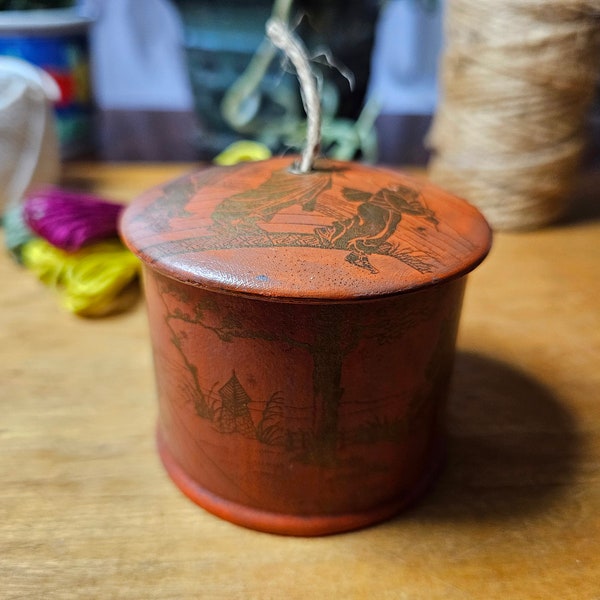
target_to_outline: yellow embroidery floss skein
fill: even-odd
[[[249,140],[240,140],[229,145],[219,154],[213,160],[214,163],[221,166],[228,166],[237,164],[241,162],[266,160],[271,157],[271,152],[267,146],[261,143]]]
[[[123,310],[131,305],[137,298],[137,290],[133,285],[139,273],[139,261],[117,240],[109,240],[90,245],[76,252],[69,253],[59,249],[42,239],[33,239],[22,247],[22,259],[25,266],[36,274],[42,282],[58,291],[61,297],[61,304],[68,310],[78,315],[92,317],[102,316]]]

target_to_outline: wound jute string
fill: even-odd
[[[321,131],[321,106],[317,86],[316,78],[311,69],[306,48],[302,41],[292,33],[282,20],[276,18],[272,18],[267,21],[266,30],[267,35],[274,45],[281,50],[294,66],[299,82],[304,108],[307,115],[307,139],[299,162],[294,168],[295,172],[302,173],[308,173],[313,169],[314,163],[320,151]]]
[[[495,229],[520,229],[538,227],[554,221],[565,212],[585,141],[585,119],[597,84],[600,64],[600,0],[451,0],[446,9],[446,46],[441,67],[441,101],[428,139],[433,151],[428,173],[432,180],[477,205]]]

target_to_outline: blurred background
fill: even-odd
[[[345,0],[280,2],[276,0],[220,0],[92,0],[44,2],[11,0],[0,3],[0,55],[20,56],[52,72],[64,93],[57,107],[63,159],[93,156],[108,160],[208,160],[235,139],[260,139],[277,152],[301,145],[303,112],[295,78],[277,54],[254,73],[260,84],[239,97],[226,97],[252,61],[263,52],[264,25],[273,10],[286,11],[313,56],[320,80],[325,115],[324,136],[326,144],[341,146],[340,152],[373,161],[422,165],[427,159],[424,138],[437,102],[437,65],[442,43],[442,2],[434,0]],[[25,8],[64,8],[73,3],[81,23],[59,23],[64,30],[50,33],[47,27],[35,23],[30,11],[15,26],[14,10]],[[56,65],[56,51],[48,47],[31,49],[33,36],[66,36],[70,64]]]
[[[314,56],[315,69],[319,72],[325,119],[323,131],[325,149],[331,154],[389,164],[424,165],[429,158],[425,138],[438,102],[437,70],[443,45],[444,0],[298,0],[294,3],[277,0],[119,0],[46,1],[7,0],[0,3],[0,55],[15,55],[42,66],[55,77],[64,95],[56,104],[63,159],[93,157],[108,160],[209,160],[235,139],[258,139],[277,152],[301,146],[303,113],[294,75],[287,71],[279,56],[265,56],[264,23],[273,10],[286,13]],[[72,5],[78,16],[76,22],[59,21],[59,33],[69,46],[67,63],[60,65],[55,48],[35,46],[32,40],[37,35],[49,36],[47,25],[32,23],[31,12],[15,24],[14,12],[23,8],[67,8]],[[590,156],[598,156],[598,101],[590,117]],[[259,82],[247,89],[238,89],[241,75]]]

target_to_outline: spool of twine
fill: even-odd
[[[428,175],[434,181],[477,205],[495,229],[520,229],[538,227],[554,221],[565,212],[585,141],[585,119],[595,91],[600,65],[600,0],[450,0],[446,10],[446,47],[441,66],[441,102],[428,140],[433,152]]]

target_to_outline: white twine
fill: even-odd
[[[299,80],[302,99],[307,118],[307,140],[299,163],[294,166],[293,171],[299,173],[307,173],[311,171],[320,149],[321,127],[321,111],[320,100],[317,90],[316,78],[310,66],[308,55],[305,45],[280,19],[270,18],[266,24],[266,33],[272,43],[284,53],[294,66]]]

